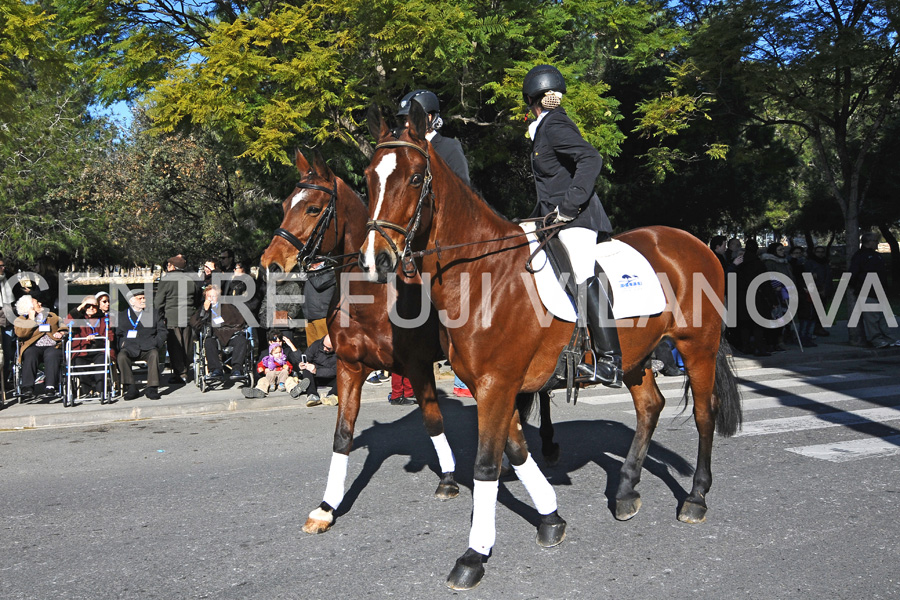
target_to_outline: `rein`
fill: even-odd
[[[337,179],[335,178],[333,187],[331,188],[309,183],[298,182],[296,188],[321,191],[330,194],[330,201],[317,221],[307,242],[303,243],[292,233],[280,227],[274,231],[274,235],[281,237],[289,242],[298,250],[297,261],[302,271],[308,271],[310,263],[321,259],[328,262],[333,261],[335,257],[327,256],[321,257],[316,255],[320,248],[325,235],[331,223],[334,222],[335,236],[336,240],[338,235],[337,222],[335,218],[337,193]]]

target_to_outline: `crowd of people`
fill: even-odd
[[[726,293],[734,293],[735,316],[729,322],[727,336],[732,347],[743,353],[759,356],[768,356],[785,350],[785,344],[798,344],[804,347],[816,346],[816,339],[830,335],[821,319],[821,312],[815,309],[815,296],[826,310],[831,304],[835,293],[834,276],[827,246],[815,246],[810,254],[805,246],[786,244],[776,241],[761,249],[754,238],[747,239],[742,246],[740,239],[717,235],[708,244],[719,260],[726,275],[734,277],[734,286],[726,286]],[[878,290],[887,291],[887,271],[885,263],[875,250],[879,237],[877,233],[863,233],[860,250],[851,259],[849,292],[854,304],[862,291],[866,290],[866,302],[876,303]],[[860,326],[851,335],[852,344],[882,348],[899,343],[890,336],[883,310],[870,310],[862,313]],[[792,297],[797,301],[795,312],[789,313]],[[762,325],[764,320],[774,323],[774,327]]]
[[[206,260],[198,273],[189,272],[186,258],[180,254],[165,260],[162,275],[153,288],[137,287],[126,291],[122,309],[116,312],[107,291],[87,295],[67,313],[56,292],[39,274],[27,272],[14,277],[14,285],[6,279],[5,262],[0,258],[0,289],[2,293],[4,389],[15,390],[26,400],[62,396],[61,375],[64,365],[96,365],[98,369],[77,378],[81,398],[100,397],[101,401],[132,400],[142,395],[154,401],[160,398],[161,373],[169,368],[168,387],[179,387],[191,380],[196,354],[194,340],[202,340],[205,362],[201,376],[220,382],[244,380],[252,370],[259,382],[243,391],[248,398],[282,391],[297,399],[304,395],[308,406],[336,404],[336,356],[323,322],[330,295],[323,301],[320,294],[303,295],[303,287],[296,290],[303,302],[301,310],[292,316],[301,317],[305,308],[324,312],[319,319],[310,319],[306,330],[292,328],[289,321],[267,324],[265,282],[255,280],[231,250],[224,250],[217,259]],[[136,378],[137,363],[147,370],[140,387]],[[70,356],[66,356],[66,337],[71,337]],[[262,348],[256,356],[247,357],[252,347]],[[320,286],[329,295],[334,286],[333,278],[330,286]],[[100,374],[108,363],[109,378]],[[224,300],[222,296],[241,296]]]

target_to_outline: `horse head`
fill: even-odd
[[[409,112],[409,127],[397,136],[390,130],[376,106],[369,110],[368,129],[377,142],[373,159],[365,171],[370,200],[366,239],[360,250],[359,265],[370,281],[385,283],[389,274],[401,266],[405,275],[411,275],[415,270],[412,260],[412,244],[415,237],[424,238],[423,232],[428,228],[433,211],[432,176],[431,168],[435,157],[429,154],[429,145],[426,139],[426,114],[419,103],[413,101]]]
[[[317,255],[324,254],[335,249],[339,242],[338,223],[335,216],[336,202],[339,191],[338,180],[317,150],[314,154],[311,165],[304,156],[298,149],[294,162],[300,174],[300,180],[293,191],[283,202],[284,219],[261,258],[260,265],[271,272],[288,272],[303,266],[302,263]]]

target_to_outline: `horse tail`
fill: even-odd
[[[717,352],[714,389],[714,393],[718,403],[716,421],[716,430],[721,436],[728,437],[733,436],[741,427],[743,418],[740,394],[739,395],[730,357],[731,352],[729,344],[724,335],[725,326],[723,322],[720,344]]]

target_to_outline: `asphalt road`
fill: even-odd
[[[295,408],[224,415],[0,433],[0,598],[260,598],[441,598],[461,596],[473,599],[679,598],[900,598],[897,549],[900,520],[900,358],[820,362],[794,369],[772,368],[741,371],[745,411],[745,431],[732,439],[716,438],[707,523],[691,526],[676,521],[676,509],[689,490],[697,435],[691,419],[668,408],[654,438],[640,487],[644,507],[632,521],[616,522],[609,509],[620,466],[634,431],[628,398],[620,392],[591,389],[574,407],[555,397],[556,436],[564,450],[560,464],[544,470],[558,494],[561,515],[570,523],[566,540],[558,548],[542,549],[535,544],[536,514],[522,485],[514,480],[502,481],[497,512],[497,542],[483,584],[467,593],[447,590],[444,579],[467,545],[476,416],[475,403],[446,397],[443,404],[450,442],[456,453],[462,495],[448,503],[433,499],[438,464],[416,408],[368,402],[362,408],[349,469],[347,495],[332,531],[313,537],[300,531],[307,515],[322,500],[336,409]],[[659,379],[672,407],[679,404],[681,377]],[[536,456],[540,455],[536,428],[528,426],[527,435]]]

